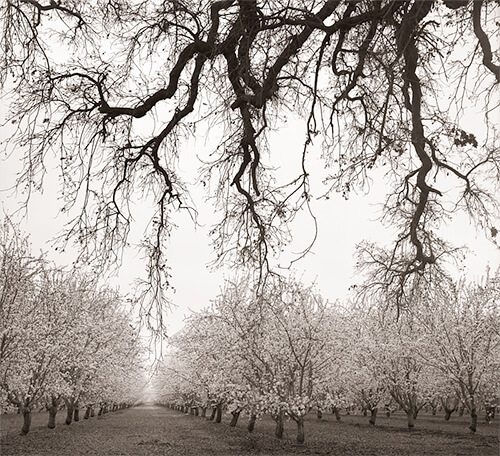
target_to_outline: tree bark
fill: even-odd
[[[49,418],[47,427],[50,429],[54,429],[56,426],[56,417],[58,410],[58,406],[53,403],[52,403],[48,410],[49,414]]]
[[[412,409],[407,412],[406,411],[407,417],[408,427],[409,429],[413,429],[414,427],[414,419],[415,421],[414,414],[414,409],[413,411]]]
[[[257,417],[256,415],[251,415],[250,418],[247,428],[247,429],[250,434],[254,430]]]
[[[216,409],[216,420],[215,418],[216,423],[221,423],[222,417],[222,403],[218,403]]]
[[[322,419],[323,414],[321,410],[318,409],[317,413],[317,417],[318,419]]]
[[[477,429],[477,425],[478,417],[476,407],[473,405],[471,408],[470,414],[471,418],[471,423],[469,427],[470,430],[475,433]]]
[[[212,407],[211,414],[209,418],[209,420],[214,420],[214,419],[216,415],[217,410],[216,407]]]
[[[31,426],[31,407],[28,407],[23,409],[23,426],[21,430],[21,434],[24,435],[28,434]]]
[[[341,416],[339,410],[339,408],[337,407],[332,407],[332,412],[335,416],[338,421],[341,421]]]
[[[377,407],[370,409],[371,414],[369,422],[370,424],[375,425],[376,421],[377,413],[378,413],[378,409]]]
[[[76,423],[77,422],[80,420],[79,411],[79,406],[77,402],[74,407],[74,415],[73,419]]]
[[[300,443],[304,443],[305,438],[304,431],[304,418],[302,417],[300,417],[296,420],[297,424],[297,442]]]
[[[275,417],[276,423],[275,432],[275,436],[280,439],[283,437],[284,429],[284,418],[283,413],[281,410],[278,415]]]
[[[91,415],[91,406],[87,406],[86,411],[84,415],[84,419],[89,419],[89,418]]]
[[[201,417],[205,418],[206,416],[207,407],[201,407]]]
[[[231,428],[232,427],[235,427],[238,421],[240,415],[240,411],[236,411],[238,412],[232,412],[232,419],[230,423]]]
[[[73,404],[71,403],[67,403],[67,411],[65,423],[66,425],[70,425],[72,422],[74,410]]]

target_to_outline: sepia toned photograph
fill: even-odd
[[[345,456],[500,456],[500,0],[0,0],[0,456],[247,456],[326,455]]]

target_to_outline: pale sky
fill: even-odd
[[[338,194],[327,200],[317,200],[321,190],[312,187],[313,208],[318,219],[319,231],[317,241],[309,255],[293,266],[296,273],[306,284],[314,281],[324,297],[329,300],[344,299],[347,295],[349,286],[358,280],[354,275],[354,246],[364,239],[385,243],[389,240],[388,233],[376,219],[379,211],[376,205],[384,201],[383,186],[374,184],[369,194],[352,194],[347,202]],[[190,311],[202,309],[218,294],[223,282],[223,271],[210,272],[207,266],[213,258],[207,234],[214,221],[213,209],[200,199],[198,205],[200,226],[196,230],[186,213],[176,221],[180,228],[173,233],[167,252],[167,257],[172,273],[172,284],[176,290],[171,296],[177,307],[171,314],[168,323],[170,335],[180,329],[183,317]],[[65,219],[59,212],[57,171],[48,169],[43,194],[32,194],[27,216],[23,218],[21,228],[29,234],[34,253],[42,250],[48,253],[49,258],[61,266],[71,263],[73,259],[71,252],[63,254],[57,252],[49,242],[63,226]],[[500,264],[499,250],[464,217],[458,217],[444,230],[448,239],[457,245],[466,245],[472,250],[464,264],[471,278],[483,275],[488,264],[495,270]],[[26,197],[21,194],[15,194],[11,190],[20,167],[18,157],[14,156],[5,161],[5,151],[0,150],[0,210],[11,214]],[[291,121],[291,126],[270,137],[270,144],[273,149],[273,164],[287,162],[291,156],[299,157],[304,140],[302,128]],[[112,280],[113,285],[119,285],[122,292],[129,291],[134,278],[143,275],[143,264],[135,251],[127,251],[119,277]],[[188,144],[192,150],[180,162],[180,168],[195,180],[198,163],[194,157],[200,151],[209,150],[213,147],[203,133]],[[299,252],[307,246],[313,235],[313,226],[310,219],[300,217],[294,227],[295,239],[292,251]],[[324,164],[313,154],[319,154],[319,150],[313,150],[309,157],[310,170],[321,173]],[[0,129],[0,135],[8,135],[8,129]],[[287,258],[283,258],[280,264],[287,266]],[[1,119],[7,114],[2,106]]]

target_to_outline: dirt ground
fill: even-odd
[[[380,417],[376,427],[368,425],[367,418],[357,415],[343,416],[340,423],[331,415],[325,415],[321,421],[310,415],[306,422],[306,442],[301,445],[295,443],[295,426],[293,422],[285,422],[285,436],[281,441],[274,438],[274,423],[268,418],[258,421],[254,432],[250,435],[246,429],[246,419],[240,419],[236,428],[229,427],[230,416],[226,415],[220,424],[157,406],[140,406],[132,409],[112,413],[67,425],[63,424],[64,412],[59,413],[57,428],[51,430],[46,427],[47,414],[43,413],[34,415],[31,433],[25,436],[19,435],[21,417],[17,415],[1,416],[1,455],[51,455],[58,456],[101,455],[135,455],[142,456],[171,455],[210,455],[225,456],[257,454],[262,455],[349,455],[353,456],[382,455],[439,455],[443,456],[460,455],[500,455],[500,430],[498,417],[491,425],[482,424],[475,435],[467,432],[467,418],[452,417],[451,422],[445,422],[442,416],[424,416],[417,419],[415,431],[409,432],[405,427],[404,417],[396,415],[390,418]]]

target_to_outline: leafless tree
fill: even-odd
[[[10,121],[19,127],[6,146],[23,151],[25,164],[20,182],[29,186],[41,186],[48,152],[59,151],[66,212],[76,204],[79,212],[68,227],[66,238],[80,241],[83,259],[117,260],[133,219],[132,201],[148,196],[157,204],[144,245],[148,253],[149,291],[159,299],[169,280],[163,247],[173,225],[173,213],[185,207],[196,221],[196,206],[178,166],[183,141],[194,135],[197,127],[220,137],[219,145],[204,164],[201,178],[221,215],[212,233],[218,261],[256,266],[262,279],[272,268],[270,261],[291,240],[291,222],[300,210],[308,210],[311,200],[311,179],[306,158],[313,142],[321,143],[325,162],[330,171],[323,196],[367,187],[371,178],[384,179],[392,187],[386,199],[384,220],[399,229],[391,253],[370,250],[368,261],[377,266],[376,280],[396,283],[404,291],[406,281],[436,264],[450,249],[434,232],[442,219],[464,209],[494,237],[500,159],[494,120],[500,71],[498,52],[491,47],[498,35],[499,1],[231,0],[182,0],[160,1],[118,0],[7,0],[1,5],[2,35],[1,77],[11,104]],[[290,182],[276,182],[272,167],[274,154],[268,143],[269,133],[281,126],[285,113],[294,113],[303,117],[307,132],[304,144],[288,154],[289,164],[299,163],[301,169]],[[472,103],[483,110],[486,133],[479,139],[460,122],[465,110]]]

